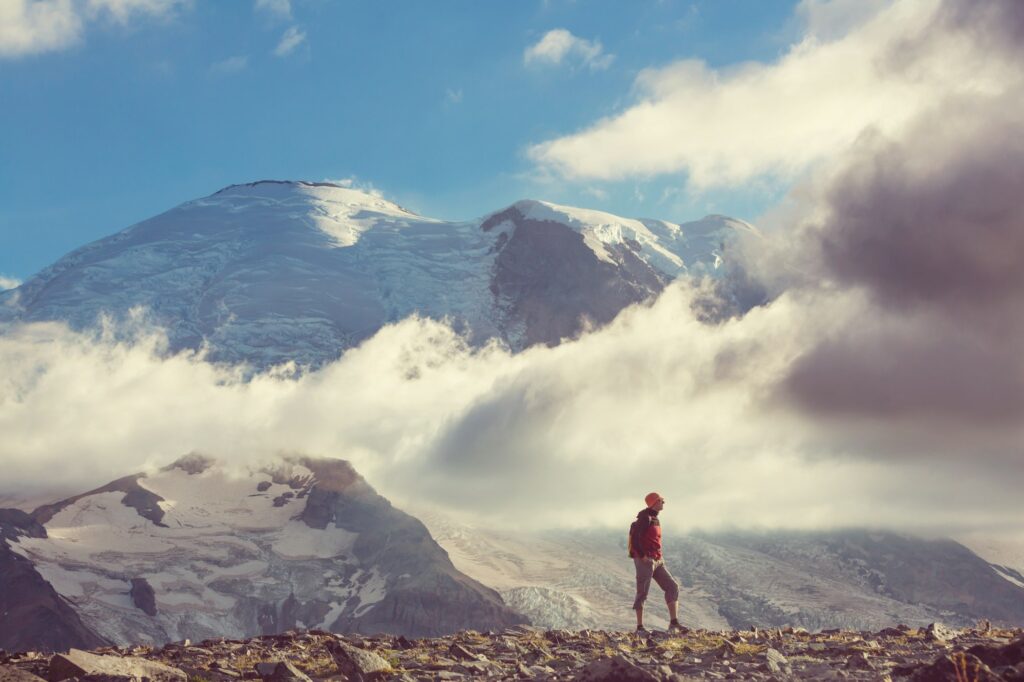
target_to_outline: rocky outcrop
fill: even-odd
[[[72,675],[89,679],[146,678],[175,682],[185,678],[215,682],[235,682],[241,678],[269,682],[307,682],[311,679],[412,681],[417,680],[572,680],[582,682],[680,682],[693,679],[740,679],[764,682],[783,680],[901,680],[962,682],[968,680],[998,682],[1024,679],[1024,631],[1017,629],[979,628],[954,629],[949,643],[938,642],[920,630],[898,625],[883,632],[831,631],[812,633],[799,629],[728,631],[695,630],[683,633],[582,630],[552,630],[519,626],[495,632],[463,631],[444,638],[417,639],[381,634],[370,636],[336,635],[321,631],[293,632],[244,640],[220,638],[198,642],[79,652],[49,658],[34,652],[0,656],[0,682],[37,682],[29,675],[56,681]]]
[[[354,555],[362,564],[388,567],[386,597],[360,616],[341,616],[331,627],[337,631],[392,632],[415,636],[438,635],[465,628],[494,629],[527,622],[525,618],[507,607],[498,593],[456,570],[446,552],[435,542],[421,521],[395,508],[368,485],[346,461],[305,459],[298,460],[315,474],[315,482],[310,490],[301,519],[312,528],[325,528],[329,523],[358,535],[353,548]]]
[[[150,616],[156,616],[157,612],[155,597],[155,593],[152,587],[145,578],[133,578],[131,581],[131,589],[129,595],[134,605],[146,614]]]

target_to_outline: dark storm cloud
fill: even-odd
[[[935,304],[953,309],[997,305],[1024,292],[1024,129],[1015,97],[979,102],[956,102],[922,119],[905,140],[863,139],[850,166],[836,178],[826,196],[829,216],[819,236],[823,263],[840,282],[867,286],[883,306],[900,308]]]
[[[930,30],[961,32],[979,44],[1010,52],[1024,52],[1024,4],[1018,0],[989,0],[982,2],[974,0],[947,0],[936,16],[936,20]]]
[[[1017,92],[994,97],[944,102],[897,140],[866,134],[824,192],[825,218],[810,232],[816,270],[841,287],[866,291],[874,306],[836,335],[815,344],[793,364],[782,386],[801,408],[816,413],[862,416],[891,421],[942,416],[950,429],[968,423],[1016,425],[1024,413],[1024,367],[1019,349],[1024,348],[1024,125]]]
[[[913,424],[954,438],[972,427],[1002,428],[1009,439],[1024,413],[1024,255],[1024,89],[1024,2],[945,2],[928,26],[895,47],[885,67],[910,71],[925,69],[936,56],[967,46],[986,55],[990,71],[978,80],[975,94],[938,99],[929,110],[896,136],[867,131],[835,167],[818,195],[817,218],[802,234],[805,271],[815,275],[794,285],[807,288],[830,282],[839,291],[865,291],[871,303],[838,329],[807,348],[786,372],[781,391],[803,411],[845,418],[866,418],[901,429]]]
[[[1024,415],[1024,378],[1018,351],[1006,343],[995,343],[988,337],[948,319],[929,316],[907,319],[882,317],[862,321],[862,326],[850,326],[842,336],[824,341],[795,363],[787,379],[786,388],[805,410],[814,413],[864,416],[882,420],[940,420],[941,428],[978,424],[982,425],[1017,424]]]

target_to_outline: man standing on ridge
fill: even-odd
[[[639,512],[630,532],[630,556],[635,560],[637,588],[635,601],[633,605],[637,619],[637,632],[646,632],[643,622],[643,607],[653,578],[664,592],[670,618],[669,631],[686,632],[677,617],[679,586],[667,569],[662,556],[661,529],[658,513],[664,508],[665,500],[658,492],[651,492],[645,498],[646,508]]]

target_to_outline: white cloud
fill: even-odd
[[[122,24],[126,23],[134,17],[146,15],[156,17],[169,16],[177,6],[190,4],[191,0],[85,0],[86,14],[95,17],[105,14]]]
[[[384,192],[380,189],[374,186],[372,182],[362,180],[353,175],[348,177],[340,178],[326,178],[322,181],[333,184],[346,188],[354,189],[371,195],[380,198],[386,198]]]
[[[608,327],[555,348],[538,347],[514,356],[496,347],[472,351],[448,327],[414,318],[386,328],[333,364],[294,380],[270,373],[245,382],[235,369],[209,365],[193,354],[162,358],[162,337],[142,330],[133,343],[74,333],[59,325],[38,323],[13,328],[0,338],[0,458],[5,464],[2,488],[37,489],[42,485],[83,489],[196,449],[237,461],[261,460],[279,451],[346,457],[397,505],[409,502],[473,516],[474,522],[539,526],[612,524],[632,515],[637,498],[654,486],[673,499],[677,513],[691,527],[747,526],[813,528],[841,525],[985,529],[999,525],[1017,502],[1018,479],[1004,470],[1016,461],[1009,454],[1003,470],[948,455],[954,447],[984,450],[998,443],[1019,454],[1020,428],[954,444],[942,441],[926,423],[917,431],[890,431],[882,424],[840,428],[772,401],[773,388],[795,358],[826,336],[867,318],[864,299],[854,294],[785,296],[743,318],[718,325],[700,324],[690,311],[694,290],[675,284],[651,308],[632,308]]]
[[[83,22],[72,0],[46,0],[38,2],[27,0],[6,0],[0,4],[0,56],[18,56],[62,49],[75,43],[80,39]]]
[[[545,34],[537,43],[527,48],[524,53],[524,63],[528,66],[536,66],[540,65],[557,66],[570,59],[595,70],[608,68],[614,59],[614,55],[604,53],[600,41],[591,41],[575,36],[566,29],[554,29]]]
[[[22,283],[21,280],[0,274],[0,290],[5,290],[12,289],[18,287]]]
[[[16,57],[65,49],[81,41],[87,24],[106,18],[124,26],[136,18],[169,16],[177,6],[188,4],[188,0],[3,0],[0,4],[0,57]]]
[[[281,57],[287,56],[306,40],[306,33],[296,26],[291,26],[286,30],[274,51],[275,55]]]
[[[210,72],[216,75],[228,75],[239,72],[247,68],[248,64],[248,56],[242,55],[230,56],[224,60],[215,63],[210,66]]]
[[[255,0],[255,8],[260,11],[264,11],[276,16],[283,18],[291,18],[291,4],[290,0]]]
[[[599,121],[584,130],[530,147],[529,156],[541,167],[568,178],[614,180],[685,171],[694,188],[739,185],[764,176],[788,182],[816,162],[845,148],[867,128],[895,134],[913,117],[947,95],[997,93],[1020,65],[991,55],[987,47],[948,30],[919,41],[934,29],[932,21],[940,4],[935,0],[908,0],[889,4],[869,18],[851,2],[804,2],[808,34],[774,63],[748,63],[718,70],[698,60],[684,60],[640,73],[635,84],[640,100],[620,114]]]

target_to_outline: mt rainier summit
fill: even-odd
[[[670,281],[682,275],[713,276],[736,306],[749,307],[750,294],[730,281],[743,281],[730,249],[740,240],[760,237],[754,226],[715,214],[690,223],[627,219],[600,212],[526,199],[475,221],[451,222],[421,216],[378,196],[328,183],[263,181],[227,188],[179,206],[70,253],[17,288],[0,293],[0,322],[62,320],[79,329],[94,325],[103,314],[119,320],[135,309],[144,309],[150,320],[167,330],[171,351],[206,348],[212,361],[247,364],[261,370],[290,360],[312,368],[331,361],[387,324],[413,314],[447,319],[474,344],[497,338],[516,351],[535,344],[553,345],[578,334],[587,324],[607,324],[623,307],[653,299]]]

